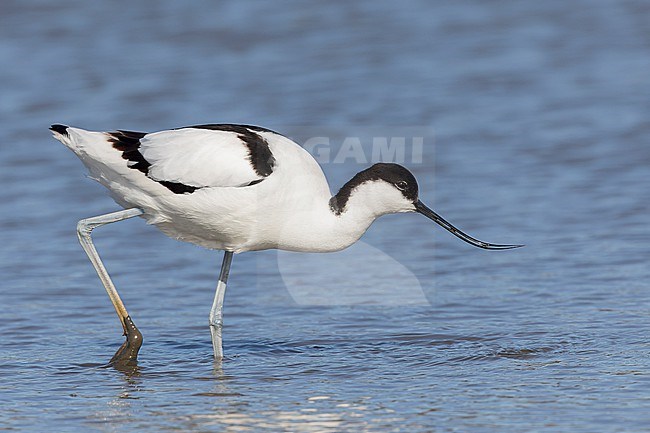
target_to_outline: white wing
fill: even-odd
[[[174,130],[169,130],[148,134],[141,138],[138,150],[149,165],[147,176],[159,182],[171,182],[198,188],[207,187],[234,187],[248,185],[253,182],[262,180],[271,173],[273,158],[265,141],[252,130],[237,126],[234,131],[191,127]],[[267,165],[266,170],[260,170],[253,159],[256,155],[256,146],[266,147]],[[258,143],[250,143],[257,138]]]

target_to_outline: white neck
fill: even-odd
[[[382,183],[370,182],[357,189],[352,193],[340,214],[330,207],[330,197],[321,196],[313,199],[312,203],[307,203],[283,222],[279,235],[277,247],[284,250],[308,252],[329,252],[338,251],[346,248],[358,240],[378,217],[390,213],[411,211],[407,207],[397,208],[391,205],[391,200],[395,201],[397,196],[401,197],[398,191]]]

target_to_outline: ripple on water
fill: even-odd
[[[0,42],[3,144],[0,153],[0,302],[0,429],[29,432],[108,431],[369,431],[569,431],[574,432],[647,431],[649,309],[648,170],[649,162],[647,1],[444,2],[359,0],[352,2],[321,2],[304,8],[299,2],[177,2],[169,0],[130,2],[127,14],[110,2],[22,0],[2,3]],[[88,128],[149,130],[220,121],[253,123],[309,138],[331,128],[330,147],[317,145],[333,190],[371,162],[373,144],[366,135],[411,137],[415,129],[425,135],[421,163],[405,157],[404,163],[417,174],[422,199],[460,228],[485,241],[525,243],[524,249],[494,253],[473,249],[415,215],[386,216],[367,230],[359,257],[263,253],[237,255],[226,300],[223,363],[214,363],[206,319],[219,266],[219,255],[170,240],[139,220],[97,229],[96,242],[128,308],[145,337],[138,365],[116,368],[106,365],[122,341],[121,327],[75,236],[76,220],[118,209],[100,186],[83,179],[83,167],[72,153],[49,138],[48,124],[62,121]],[[366,161],[357,163],[354,148],[346,160],[333,162],[344,141],[332,137],[361,138]]]

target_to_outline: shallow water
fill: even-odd
[[[0,258],[2,309],[0,313],[0,429],[12,431],[426,431],[645,431],[650,423],[649,294],[650,121],[650,52],[646,2],[591,1],[528,3],[332,2],[306,7],[302,2],[98,2],[3,1],[0,11],[0,119],[3,136],[0,163]],[[467,232],[485,241],[527,244],[524,249],[496,253],[473,249],[417,215],[388,216],[377,221],[354,249],[329,255],[265,252],[236,255],[226,298],[223,363],[212,362],[207,317],[222,255],[170,240],[138,220],[97,229],[95,241],[145,341],[137,368],[120,371],[105,365],[122,340],[119,322],[75,235],[76,220],[118,209],[99,185],[83,178],[84,169],[73,154],[50,138],[47,127],[55,121],[92,129],[154,130],[212,121],[261,124],[302,139],[326,135],[333,138],[322,164],[334,189],[372,161],[372,136],[424,137],[421,162],[407,150],[404,162],[419,178],[422,200]],[[356,137],[363,145],[363,158],[353,149],[336,160],[343,137]]]

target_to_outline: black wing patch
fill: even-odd
[[[275,165],[275,159],[270,149],[267,141],[256,132],[270,132],[276,134],[276,132],[262,127],[247,125],[221,124],[205,124],[186,127],[187,128],[205,129],[222,131],[235,133],[246,144],[249,154],[249,159],[254,170],[259,176],[267,177],[272,173]]]
[[[268,177],[273,171],[275,164],[275,159],[266,140],[256,132],[264,132],[277,133],[271,130],[257,126],[228,124],[205,124],[175,129],[183,129],[190,128],[216,130],[236,133],[247,147],[252,168],[259,176]],[[115,149],[122,152],[122,157],[129,162],[129,167],[138,170],[148,176],[150,164],[144,157],[140,151],[141,140],[147,133],[119,130],[115,132],[108,133],[110,141]],[[201,188],[170,181],[156,181],[176,194],[192,193]],[[259,183],[265,179],[257,179],[244,186],[251,186]]]
[[[109,134],[109,141],[113,144],[113,148],[122,151],[122,158],[130,162],[129,167],[140,171],[145,174],[148,174],[148,170],[151,164],[145,160],[144,156],[139,151],[140,141],[147,133],[120,130]]]
[[[140,171],[148,176],[148,172],[151,165],[139,151],[140,145],[140,141],[147,133],[119,130],[115,132],[108,133],[110,141],[115,149],[122,152],[122,158],[130,162],[129,167]],[[163,181],[157,181],[174,193],[179,194],[191,193],[195,191],[199,188],[175,182]]]
[[[49,129],[53,131],[62,134],[60,135],[68,136],[68,131],[67,133],[68,126],[59,124],[52,124]]]

